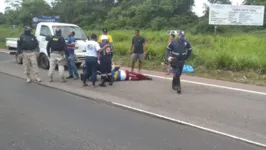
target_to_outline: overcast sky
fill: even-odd
[[[207,0],[195,0],[195,8],[194,6],[193,10],[198,16],[202,16],[203,14],[202,15],[203,9],[203,4],[207,2]],[[6,0],[0,0],[0,12],[4,12],[6,5],[4,2]],[[240,4],[244,1],[242,0],[232,0],[233,2],[233,4],[238,4],[236,3]],[[48,3],[52,1],[54,0],[44,0],[47,1]]]

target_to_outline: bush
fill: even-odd
[[[266,60],[265,59],[266,53],[264,51],[266,44],[266,39],[258,37],[249,33],[249,34],[236,35],[232,36],[219,36],[201,35],[197,35],[187,34],[187,38],[193,46],[193,54],[189,60],[188,63],[193,65],[195,67],[202,66],[209,69],[215,69],[235,71],[254,71],[258,73],[265,73]],[[146,31],[140,31],[142,35],[147,38],[148,44],[147,58],[152,60],[157,59],[161,60],[164,58],[165,52],[166,47],[168,39],[168,35],[163,32],[154,32],[144,30]],[[114,41],[114,47],[116,52],[124,55],[130,46],[132,37],[134,35],[134,31],[120,30],[122,31],[110,31],[110,33],[113,37]]]

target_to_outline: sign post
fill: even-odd
[[[226,25],[245,26],[263,26],[264,24],[264,16],[265,6],[251,5],[237,5],[219,4],[210,4],[209,17],[209,25],[215,25],[214,30],[215,28],[215,35],[217,31],[217,25]]]

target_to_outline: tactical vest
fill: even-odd
[[[21,34],[21,40],[22,38],[21,45],[21,50],[35,50],[38,46],[38,42],[34,35],[30,34],[31,35],[27,35],[23,34],[22,36]]]
[[[64,51],[64,44],[63,46],[61,42],[62,38],[63,37],[54,35],[53,37],[52,35],[51,42],[51,50],[54,51]]]

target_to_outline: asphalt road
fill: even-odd
[[[259,150],[264,148],[258,147],[222,136],[162,120],[126,110],[98,103],[63,92],[34,84],[35,83],[27,84],[22,80],[12,77],[6,75],[0,74],[0,149],[3,150],[94,150]]]
[[[1,48],[0,51],[0,62],[5,62],[6,61],[15,59],[15,56],[14,55],[10,55],[6,53],[1,52]]]

